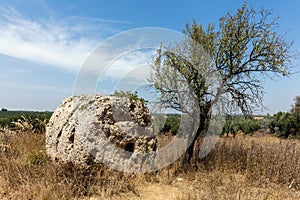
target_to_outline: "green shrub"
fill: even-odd
[[[246,134],[252,133],[262,128],[262,121],[258,120],[254,120],[254,119],[250,117],[238,116],[231,116],[230,118],[229,116],[223,128],[223,134],[230,133],[231,133],[234,135],[235,135],[240,131]]]
[[[285,112],[279,112],[273,116],[273,120],[269,123],[269,127],[272,134],[273,133],[275,136],[287,138],[290,135],[295,135],[299,129],[298,128],[299,124],[297,122],[295,115]]]
[[[145,106],[147,103],[147,101],[143,98],[138,97],[138,95],[136,91],[135,92],[127,91],[115,91],[113,94],[113,96],[120,97],[124,97],[128,98],[132,101],[137,101],[137,100],[141,101]]]
[[[177,135],[176,134],[180,126],[180,122],[181,116],[178,114],[169,114],[166,116],[166,120],[164,125],[161,130],[161,132],[169,132],[173,135]]]
[[[32,153],[28,154],[26,158],[25,157],[25,162],[27,165],[34,166],[39,166],[44,165],[47,161],[48,157],[47,157],[46,153],[42,152],[35,152],[37,153]]]

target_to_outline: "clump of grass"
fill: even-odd
[[[31,165],[36,166],[40,166],[46,164],[48,160],[47,156],[45,152],[34,152],[36,153],[32,153],[28,154],[26,158],[25,159],[25,163]]]
[[[270,137],[265,138],[245,137],[247,138],[225,139],[221,140],[207,157],[203,159],[199,166],[208,171],[214,171],[216,170],[224,172],[240,173],[245,175],[249,183],[261,185],[272,183],[288,186],[293,188],[300,189],[300,145],[299,141],[296,142],[292,140],[281,140]]]
[[[29,116],[22,116],[16,121],[12,122],[12,128],[13,126],[15,130],[18,130],[22,132],[29,132],[38,133],[40,134],[45,132],[48,120],[47,119],[33,118]]]

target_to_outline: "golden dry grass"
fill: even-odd
[[[177,200],[196,199],[300,199],[300,140],[283,140],[262,134],[254,136],[243,136],[235,138],[221,138],[210,154],[199,162],[194,169],[182,170],[180,162],[176,162],[167,168],[155,173],[134,175],[115,171],[103,166],[93,166],[85,168],[69,164],[61,165],[50,162],[45,153],[45,136],[41,134],[36,134],[29,132],[15,132],[7,130],[0,130],[0,199],[41,199],[45,200],[68,199],[131,199],[135,200],[140,199],[173,199]],[[160,143],[166,143],[173,137],[167,136],[161,136]]]

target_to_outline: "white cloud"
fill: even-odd
[[[54,20],[50,18],[49,20],[34,20],[27,18],[15,10],[11,8],[8,9],[0,8],[0,53],[14,57],[59,67],[73,71],[78,70],[92,49],[108,34],[118,32],[118,29],[114,28],[114,25],[125,23],[124,22],[80,17],[70,17],[60,20]]]
[[[49,19],[30,19],[12,8],[6,9],[0,7],[0,53],[14,57],[62,68],[71,71],[76,72],[80,69],[74,84],[74,92],[85,93],[93,92],[99,83],[99,90],[105,88],[124,88],[124,90],[137,88],[145,84],[150,72],[149,62],[151,61],[151,56],[157,51],[154,49],[159,47],[161,34],[159,30],[155,31],[154,38],[150,37],[153,31],[148,29],[131,31],[107,39],[102,45],[95,47],[110,35],[120,32],[120,28],[129,24],[122,21],[105,20],[92,18],[71,16],[60,20],[54,20],[50,15]],[[101,83],[107,83],[107,78],[111,83],[109,87]],[[43,85],[43,89],[51,90],[53,88],[48,88]],[[17,87],[14,85],[6,85],[6,87]],[[167,33],[165,40],[169,38]],[[25,86],[29,88],[33,87],[29,85]]]
[[[119,79],[124,78],[131,79],[132,81],[136,81],[143,82],[151,70],[150,71],[151,60],[156,51],[154,50],[143,51],[141,50],[136,50],[138,51],[131,52],[127,54],[120,57],[111,63],[104,75],[115,79]]]

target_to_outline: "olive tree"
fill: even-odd
[[[211,118],[212,106],[219,100],[222,95],[227,101],[226,108],[238,108],[244,115],[251,114],[253,109],[263,106],[262,102],[264,93],[263,83],[265,78],[272,78],[275,76],[289,76],[291,73],[293,55],[291,51],[292,41],[287,41],[284,34],[280,34],[275,30],[278,26],[278,17],[274,17],[272,13],[268,10],[262,9],[258,12],[244,2],[242,7],[238,9],[236,13],[232,14],[228,13],[224,16],[220,18],[218,24],[209,24],[205,26],[194,21],[191,24],[187,23],[184,32],[187,39],[173,47],[162,45],[157,52],[157,55],[152,64],[153,73],[149,79],[151,85],[158,91],[161,104],[167,108],[172,108],[185,113],[190,112],[186,107],[192,108],[196,105],[198,109],[198,128],[192,138],[191,144],[186,151],[185,161],[189,164],[194,154],[197,155],[195,151],[197,142],[204,136]],[[213,74],[217,74],[219,78],[215,80],[210,76]],[[218,87],[212,82],[219,81]],[[189,98],[185,95],[184,91],[188,91]]]

